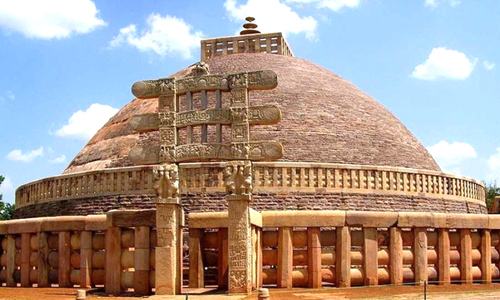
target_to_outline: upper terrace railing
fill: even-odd
[[[263,53],[278,54],[293,57],[293,53],[281,33],[269,33],[267,34],[255,34],[230,37],[223,37],[211,39],[206,39],[201,41],[201,61],[218,56],[241,53]]]
[[[474,201],[484,205],[485,193],[484,187],[479,181],[438,172],[401,168],[352,165],[280,162],[276,163],[266,162],[254,162],[254,192],[338,192],[416,195],[432,198]],[[69,174],[37,180],[19,187],[16,192],[16,208],[37,203],[104,196],[130,194],[153,194],[154,177],[152,172],[153,166],[141,166],[110,169]],[[179,168],[180,176],[180,187],[182,192],[224,192],[223,167],[218,161],[211,163],[181,163]]]

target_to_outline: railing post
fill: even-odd
[[[491,233],[489,229],[484,229],[480,231],[482,232],[481,239],[481,275],[482,283],[490,284],[492,280],[492,270],[491,255],[492,251],[491,242]]]
[[[49,249],[48,245],[47,234],[46,232],[38,232],[38,242],[39,246],[38,251],[38,287],[49,287],[49,282],[48,277],[50,268],[48,262]]]
[[[189,288],[204,288],[204,275],[203,252],[203,247],[202,243],[203,237],[203,229],[193,228],[189,228],[189,251],[190,249],[189,258]],[[219,258],[222,251],[219,247]],[[218,271],[218,275],[221,275],[220,269]],[[218,278],[218,282],[222,279]],[[219,239],[219,233],[218,236]]]
[[[29,263],[31,253],[31,249],[30,244],[31,234],[29,233],[23,233],[21,236],[22,241],[21,242],[21,286],[24,287],[31,287],[30,276],[29,278],[30,272],[30,261]]]
[[[277,273],[277,288],[292,288],[292,282],[293,260],[293,246],[292,242],[293,228],[291,227],[280,227],[278,230],[278,250]]]
[[[6,273],[7,271],[6,280],[6,285],[9,287],[14,287],[16,286],[15,277],[14,279],[15,265],[15,257],[16,251],[15,240],[15,236],[13,235],[8,235],[7,240],[7,256]]]
[[[445,228],[436,229],[438,232],[438,245],[437,249],[438,253],[437,258],[438,256],[438,280],[440,285],[445,285],[451,283],[450,274],[450,247],[449,230]]]
[[[91,277],[92,273],[92,258],[93,252],[92,247],[92,242],[93,236],[92,231],[81,231],[80,236],[81,245],[80,248],[80,288],[90,288],[92,281]]]
[[[322,288],[321,258],[321,252],[320,231],[320,227],[307,227],[308,243],[307,247],[308,253],[308,282],[310,288]]]
[[[471,284],[473,279],[472,270],[472,246],[471,233],[470,229],[460,229],[460,269],[461,279],[463,284]]]
[[[135,260],[134,267],[135,271],[134,278],[134,292],[138,294],[147,295],[151,292],[149,279],[150,271],[150,227],[146,226],[139,226],[135,228]]]
[[[415,282],[417,285],[421,285],[426,282],[428,277],[427,273],[428,271],[427,242],[427,228],[414,228],[414,266]]]
[[[395,285],[399,285],[403,284],[403,243],[402,238],[401,229],[397,227],[391,227],[389,231],[390,231],[390,244],[389,248],[390,254],[390,263],[389,267],[390,271],[390,276],[391,284]]]
[[[59,234],[59,239],[58,250],[59,256],[58,275],[59,287],[70,287],[70,274],[71,270],[70,259],[71,254],[70,241],[71,233],[68,231],[60,231]]]
[[[364,240],[363,250],[364,254],[363,266],[364,272],[364,285],[378,285],[378,247],[377,232],[377,228],[363,228]]]
[[[336,240],[336,265],[335,263],[336,271],[336,287],[350,287],[351,283],[350,270],[351,272],[351,237],[350,228],[346,226],[341,227],[337,227],[336,230],[337,237]]]
[[[121,292],[121,275],[122,271],[121,266],[121,254],[122,250],[121,243],[121,230],[119,227],[109,226],[106,233],[106,245],[105,249],[106,261],[106,276],[105,289],[107,294],[115,295],[119,295]]]
[[[228,285],[228,251],[229,253],[228,244],[228,228],[219,228],[218,233],[218,250],[219,248],[218,257],[218,285],[219,289],[227,289]]]

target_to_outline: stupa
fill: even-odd
[[[263,286],[280,288],[333,286],[337,287],[439,283],[489,283],[500,280],[500,215],[487,215],[484,186],[476,180],[443,173],[432,157],[411,132],[381,104],[342,78],[313,63],[295,56],[281,33],[259,33],[253,18],[248,18],[240,35],[202,40],[200,61],[166,78],[138,81],[131,86],[135,98],[105,124],[71,162],[62,175],[46,178],[23,185],[16,190],[16,220],[0,222],[0,284],[12,287],[104,287],[107,294],[116,295],[126,292],[145,295],[153,293],[174,295],[208,286],[246,295]]]
[[[265,126],[254,120],[250,122],[250,141],[274,141],[283,145],[283,155],[277,160],[258,159],[255,165],[253,207],[258,210],[267,209],[293,209],[310,210],[331,209],[373,211],[424,211],[462,213],[486,213],[483,185],[475,180],[442,173],[438,165],[419,141],[394,115],[378,102],[341,77],[307,60],[296,58],[281,33],[261,34],[251,17],[239,36],[202,40],[200,63],[194,64],[169,76],[179,80],[196,75],[217,75],[268,70],[276,73],[278,85],[270,90],[249,90],[249,104],[257,108],[251,114],[267,113],[278,121]],[[126,105],[106,123],[74,158],[61,176],[48,178],[21,186],[16,193],[16,218],[65,215],[83,215],[121,208],[151,208],[154,197],[150,166],[139,166],[130,159],[129,152],[136,146],[160,146],[158,128],[136,132],[132,120],[135,115],[158,112],[158,98],[142,99],[138,97]],[[185,212],[218,211],[226,209],[222,176],[215,166],[227,158],[201,156],[180,162],[180,186]],[[196,120],[190,120],[178,128],[178,145],[215,143],[229,141],[230,123],[213,120],[208,125]],[[211,89],[205,93],[205,104],[198,92],[187,102],[186,94],[179,96],[179,113],[188,111],[227,112],[229,99],[223,95],[217,108],[217,89]],[[197,112],[186,117],[195,119],[201,113]]]

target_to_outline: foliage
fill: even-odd
[[[0,192],[0,220],[12,220],[15,207],[15,205],[14,204],[6,203],[2,201],[3,196]],[[0,187],[1,185],[5,178],[3,178],[5,177],[0,175]]]
[[[498,186],[496,181],[494,181],[487,184],[484,181],[483,183],[486,189],[486,202],[488,209],[490,209],[494,199],[496,196],[500,196],[500,186]]]

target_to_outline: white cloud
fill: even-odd
[[[80,110],[76,112],[69,118],[68,123],[56,131],[55,134],[61,137],[66,137],[82,139],[89,139],[114,115],[119,111],[119,110],[108,105],[104,105],[96,103],[92,105],[85,111]]]
[[[469,158],[476,158],[477,154],[474,148],[470,144],[466,143],[458,142],[454,142],[450,144],[443,140],[438,143],[434,145],[426,148],[438,163],[441,167],[445,167],[459,164],[465,160]]]
[[[418,79],[427,80],[434,80],[442,78],[449,79],[462,80],[468,78],[470,74],[473,70],[477,62],[477,58],[470,59],[463,53],[442,47],[438,47],[433,49],[425,62],[415,67],[412,76]]]
[[[151,51],[163,56],[168,54],[172,56],[179,55],[184,59],[188,59],[192,58],[192,51],[199,48],[200,41],[203,36],[201,31],[192,32],[192,26],[188,24],[182,19],[172,16],[167,15],[164,17],[158,14],[153,13],[147,19],[147,29],[139,32],[134,24],[128,26],[120,29],[120,33],[109,43],[109,48],[114,48],[124,44],[128,44],[134,46],[140,51],[147,52]]]
[[[488,166],[490,170],[490,173],[489,178],[500,183],[500,148],[495,149],[497,152],[491,156],[490,157],[488,161]]]
[[[436,8],[439,4],[448,4],[452,7],[454,7],[458,6],[461,2],[460,0],[425,0],[424,5],[424,6],[432,8]]]
[[[483,66],[486,70],[490,70],[494,69],[496,65],[494,65],[496,64],[485,60],[483,62]]]
[[[3,194],[8,193],[14,191],[14,185],[12,181],[9,176],[4,176],[4,181],[1,183],[0,188],[0,193]],[[4,198],[3,200],[5,200]]]
[[[14,161],[20,161],[26,163],[33,161],[36,157],[43,156],[44,152],[43,146],[42,148],[41,146],[40,148],[23,153],[21,150],[17,149],[10,152],[7,156],[8,159]]]
[[[355,8],[359,6],[360,2],[360,0],[287,0],[287,2],[306,3],[316,3],[319,8],[328,8],[336,12],[337,12],[344,8]]]
[[[6,96],[7,94],[7,98],[11,99],[9,100],[13,100],[15,99],[15,95],[10,91],[7,91]]]
[[[14,1],[2,1],[0,8],[0,27],[9,32],[19,32],[28,38],[51,39],[55,38],[58,39],[69,37],[73,34],[78,34],[87,33],[94,30],[99,27],[107,24],[98,17],[98,11],[94,2],[90,0],[16,0]]]
[[[226,0],[224,6],[228,13],[230,18],[235,22],[243,24],[244,20],[248,15],[256,18],[256,22],[260,31],[265,33],[274,32],[282,32],[285,34],[295,34],[304,33],[308,39],[314,39],[315,37],[317,26],[317,21],[311,16],[305,17],[301,17],[287,5],[277,0],[248,0],[246,4],[238,5],[235,0]]]
[[[64,163],[66,161],[66,157],[63,153],[63,155],[61,155],[55,158],[50,160],[51,163],[56,163],[54,164],[60,163]]]

